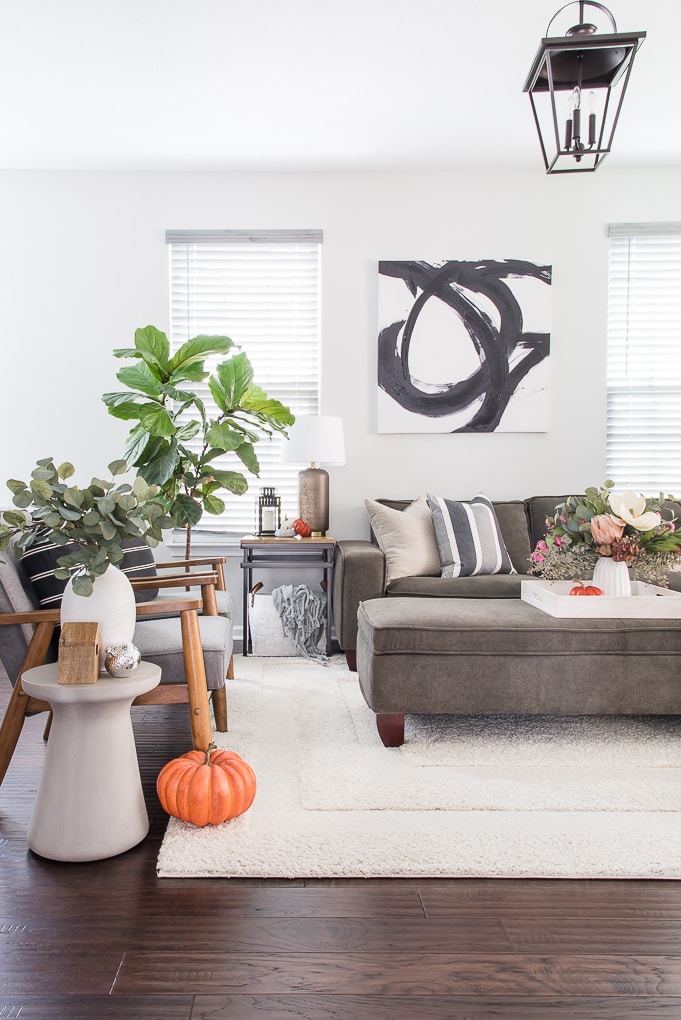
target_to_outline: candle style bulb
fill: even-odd
[[[596,98],[595,94],[592,90],[589,94],[589,107],[588,130],[588,142],[589,146],[593,146],[596,141]]]
[[[572,121],[573,123],[573,132],[575,143],[578,143],[581,135],[581,112],[580,108],[581,104],[581,90],[576,86],[572,93],[573,109]]]

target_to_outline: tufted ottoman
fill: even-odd
[[[519,599],[405,598],[393,597],[367,600],[358,607],[357,669],[362,693],[369,707],[376,713],[378,731],[385,746],[399,746],[404,740],[404,714],[550,714],[554,715],[645,714],[681,714],[681,619],[557,619]]]

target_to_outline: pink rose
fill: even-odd
[[[597,545],[609,545],[618,540],[622,537],[624,531],[625,523],[619,518],[611,514],[603,514],[593,517],[590,523],[590,528],[593,538]]]

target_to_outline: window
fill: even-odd
[[[617,485],[652,495],[661,492],[681,495],[681,224],[622,224],[610,226],[609,300],[607,372],[607,474]]]
[[[319,413],[320,335],[320,285],[321,231],[167,231],[166,238],[170,251],[171,344],[175,349],[189,338],[199,334],[228,335],[247,355],[254,369],[254,381],[272,397],[289,406],[295,415]],[[282,499],[282,513],[296,514],[298,499],[298,467],[280,464],[281,435],[264,439],[255,445],[260,467],[259,479],[245,471],[250,490],[243,496],[221,493],[227,505],[221,516],[205,514],[194,532],[219,532],[240,536],[255,529],[257,517],[257,498],[263,486],[274,486]],[[224,466],[239,471],[242,467],[234,457],[226,459]],[[207,386],[201,394],[208,408],[213,404]],[[212,371],[217,359],[205,363]]]

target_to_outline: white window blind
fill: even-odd
[[[681,223],[669,224],[619,224],[610,226],[607,381],[607,474],[617,485],[651,495],[663,492],[681,496]]]
[[[253,367],[255,383],[298,415],[319,413],[320,337],[320,289],[321,231],[193,231],[171,230],[166,235],[170,255],[171,343],[174,349],[197,334],[228,335],[247,355]],[[254,446],[260,465],[260,478],[250,475],[236,457],[226,455],[218,466],[243,472],[249,483],[249,490],[243,497],[220,491],[227,506],[220,517],[205,513],[193,533],[210,532],[238,536],[254,531],[257,520],[257,499],[263,486],[274,486],[282,501],[282,514],[297,515],[299,467],[279,463],[282,437],[277,434],[270,440],[266,436]],[[198,388],[207,407],[215,408],[207,386]],[[212,371],[220,359],[206,360],[206,367]]]

